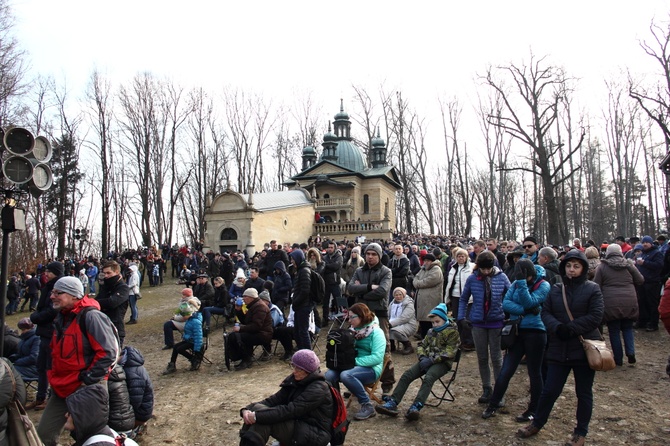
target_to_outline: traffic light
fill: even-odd
[[[81,230],[79,229],[75,229],[75,234],[74,236],[75,240],[80,240],[81,236]]]
[[[48,139],[42,136],[34,137],[30,131],[19,127],[11,127],[0,133],[3,145],[7,152],[3,154],[2,171],[7,180],[30,192],[35,197],[39,197],[42,193],[50,188],[53,182],[53,176],[50,168],[46,163],[52,158],[52,149]]]
[[[81,232],[81,240],[83,241],[87,241],[88,239],[88,229],[82,229]]]

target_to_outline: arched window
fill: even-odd
[[[226,228],[221,232],[220,239],[221,240],[237,240],[238,236],[235,230],[231,228]]]
[[[327,193],[323,195],[324,200],[325,199],[329,199],[330,197],[328,193]]]
[[[363,197],[363,212],[364,214],[368,214],[370,212],[369,209],[369,195],[367,194],[366,193]]]

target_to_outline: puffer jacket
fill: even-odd
[[[644,278],[631,259],[625,259],[622,254],[612,253],[602,260],[595,273],[594,282],[600,286],[604,301],[604,322],[626,319],[636,320],[639,314],[636,292],[636,287],[644,283]]]
[[[403,338],[408,338],[414,335],[418,327],[418,322],[416,318],[414,301],[410,296],[405,296],[403,300],[399,305],[401,310],[398,317],[394,317],[392,310],[396,304],[395,299],[392,299],[388,307],[388,314],[391,334],[394,332],[399,333]]]
[[[545,356],[548,362],[560,363],[574,365],[588,365],[585,353],[578,337],[582,335],[585,339],[601,339],[598,327],[602,320],[604,309],[603,297],[599,286],[595,283],[587,280],[588,264],[586,257],[583,253],[577,250],[570,250],[560,264],[559,269],[564,283],[554,285],[543,305],[541,314],[543,322],[549,335],[548,346]],[[565,263],[571,259],[578,259],[583,265],[583,272],[578,278],[570,279],[565,274]],[[566,341],[559,339],[556,333],[556,328],[562,324],[566,325],[570,331],[572,337]],[[562,288],[565,287],[567,301],[574,320],[570,322],[563,300]]]
[[[291,278],[286,269],[285,263],[281,260],[274,263],[274,275],[273,273],[274,285],[272,291],[272,302],[276,304],[281,301],[288,303],[289,301],[291,291],[293,286]]]
[[[289,420],[294,420],[293,440],[292,445],[299,446],[326,446],[332,437],[330,433],[333,402],[329,387],[322,373],[318,370],[297,382],[291,373],[281,384],[278,392],[259,402],[259,403],[269,407],[255,412],[257,424],[270,425]],[[252,408],[253,404],[241,410],[248,409]]]
[[[123,432],[128,431],[134,428],[135,420],[134,411],[130,401],[129,392],[126,383],[126,375],[121,365],[117,364],[110,373],[108,381],[109,405],[109,413],[108,426],[118,432]]]
[[[203,336],[202,329],[202,316],[200,312],[196,312],[191,315],[187,320],[184,326],[183,340],[193,343],[193,350],[198,353],[202,347]]]
[[[336,248],[332,254],[327,254],[322,257],[324,263],[324,267],[322,276],[326,285],[330,285],[339,284],[340,280],[340,271],[342,267],[343,262],[343,258],[340,250]]]
[[[535,264],[536,278],[532,287],[529,288],[526,280],[517,280],[512,283],[505,296],[503,302],[503,310],[510,314],[510,319],[515,320],[522,316],[523,317],[518,329],[529,329],[546,331],[545,327],[542,321],[540,314],[527,313],[527,311],[542,305],[546,299],[551,287],[545,278],[545,269],[541,266]]]
[[[129,299],[130,289],[123,279],[122,275],[118,275],[113,277],[104,279],[104,283],[99,288],[99,293],[95,296],[100,306],[100,310],[107,315],[117,329],[119,337],[124,338],[126,334],[124,321],[129,303]]]
[[[308,262],[302,261],[298,268],[292,294],[293,298],[292,303],[295,309],[311,306],[313,303],[311,299],[311,269]]]
[[[18,352],[10,358],[13,362],[15,366],[19,366],[35,372],[29,376],[37,376],[37,358],[39,351],[40,341],[40,337],[36,335],[36,329],[32,329],[20,335],[20,341],[18,347]]]
[[[365,303],[378,317],[387,318],[387,310],[388,298],[392,282],[392,275],[391,270],[380,262],[371,269],[367,263],[362,267],[356,270],[348,285],[348,292],[356,297],[356,303]],[[379,285],[374,291],[371,287],[374,284]],[[355,284],[357,280],[360,284]]]
[[[418,321],[430,321],[429,314],[431,310],[435,308],[438,304],[443,302],[443,275],[440,263],[434,260],[428,268],[425,263],[413,280],[412,284],[416,291],[415,297],[416,305],[416,317]]]
[[[240,326],[240,333],[250,333],[259,335],[267,344],[271,341],[273,333],[272,322],[272,318],[270,314],[270,310],[266,304],[260,299],[254,299],[251,303],[247,305],[247,312],[244,319],[244,324]]]
[[[354,331],[357,332],[369,326],[373,326],[372,333],[365,337],[355,340],[355,348],[356,352],[355,365],[362,367],[368,367],[373,369],[375,373],[375,380],[381,376],[386,346],[386,339],[383,331],[378,325],[378,320],[376,317],[370,324],[356,328]]]
[[[460,338],[456,325],[447,320],[449,324],[446,328],[438,332],[435,331],[431,328],[423,339],[419,344],[417,348],[417,356],[420,360],[423,357],[428,357],[432,359],[434,363],[447,363],[451,367],[460,346]]]
[[[131,346],[126,346],[123,351],[123,355],[119,361],[119,363],[123,368],[126,375],[126,383],[128,390],[131,405],[134,411],[134,416],[137,421],[144,422],[150,419],[153,415],[154,399],[154,395],[153,386],[149,375],[144,365],[144,359],[142,355],[138,350]]]
[[[446,291],[446,297],[449,298],[453,296],[459,298],[461,294],[468,277],[473,273],[473,265],[468,258],[463,266],[455,262],[449,269]],[[456,275],[457,273],[460,280],[460,287],[456,288]]]
[[[489,326],[489,324],[501,327],[504,319],[504,314],[502,305],[503,297],[510,286],[509,278],[497,267],[494,265],[491,278],[491,298],[488,313],[485,312],[485,278],[477,272],[469,276],[463,289],[459,302],[458,321],[464,319],[467,311],[468,301],[471,295],[473,299],[472,308],[468,319],[476,326]]]

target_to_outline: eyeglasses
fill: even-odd
[[[353,314],[349,314],[349,316],[348,316],[350,320],[353,319],[359,318],[360,317],[356,314],[352,313]]]
[[[533,247],[535,245],[530,244],[532,245],[523,245],[524,250],[525,249],[529,249]]]
[[[59,296],[63,294],[66,294],[66,292],[59,291],[55,290],[52,290],[51,293],[51,295]]]

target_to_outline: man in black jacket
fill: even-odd
[[[47,373],[47,362],[51,353],[49,347],[53,332],[53,322],[58,312],[53,308],[50,296],[54,285],[57,281],[64,273],[64,268],[62,263],[58,262],[52,262],[47,265],[45,273],[48,281],[42,288],[36,311],[31,314],[30,318],[33,323],[37,325],[36,333],[40,338],[40,348],[37,361],[38,378],[38,386],[35,401],[27,404],[25,409],[43,410],[46,406],[46,399],[48,386]]]
[[[102,312],[107,315],[117,330],[120,342],[122,348],[125,336],[125,315],[128,308],[130,290],[122,277],[120,265],[115,261],[111,260],[105,262],[102,267],[102,272],[104,279],[96,299],[100,305]]]
[[[249,278],[244,285],[244,289],[254,288],[260,294],[264,290],[263,286],[266,280],[260,277],[260,272],[258,267],[254,266],[250,268]]]
[[[277,240],[272,240],[270,243],[270,249],[267,253],[266,260],[266,264],[271,266],[275,265],[277,261],[282,261],[285,265],[286,269],[288,270],[290,263],[287,252],[281,249],[281,246],[277,244]],[[272,280],[272,271],[268,271],[268,276],[263,278],[267,280]]]
[[[329,322],[329,313],[336,304],[336,298],[341,297],[340,280],[340,273],[343,262],[343,258],[341,252],[337,249],[334,241],[331,240],[327,242],[326,254],[323,256],[324,266],[323,278],[326,286],[324,300],[322,303],[323,313],[322,326],[327,326]],[[333,299],[333,305],[331,305],[331,294]]]
[[[211,283],[207,274],[199,274],[196,280],[196,284],[193,289],[193,295],[199,299],[201,303],[201,308],[210,307],[214,305],[215,295],[215,291]]]
[[[309,334],[309,318],[314,306],[311,295],[311,269],[309,263],[306,262],[302,250],[296,249],[290,254],[294,267],[297,272],[292,293],[292,305],[294,312],[294,335],[298,349],[311,349],[311,340]]]

